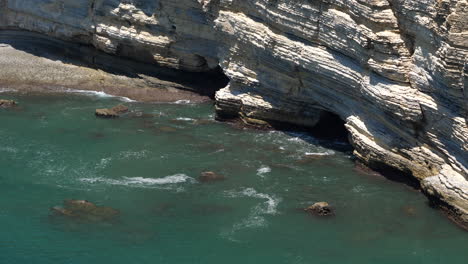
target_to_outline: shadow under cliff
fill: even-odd
[[[131,59],[108,54],[98,50],[92,46],[64,41],[44,35],[28,31],[8,30],[0,30],[0,44],[7,44],[15,49],[40,57],[55,61],[59,61],[63,63],[98,70],[109,74],[131,78],[144,80],[148,87],[161,88],[167,83],[174,83],[176,88],[193,92],[213,98],[217,90],[226,86],[229,80],[224,74],[220,67],[207,72],[191,72],[165,67],[155,64],[144,63]]]

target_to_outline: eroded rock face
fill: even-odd
[[[345,121],[357,157],[370,166],[383,163],[415,176],[429,195],[450,205],[462,221],[468,221],[468,166],[467,89],[468,25],[466,21],[468,6],[467,0],[319,0],[313,1],[291,0],[153,0],[131,1],[109,0],[0,0],[0,28],[23,29],[38,32],[62,39],[91,45],[105,52],[157,65],[197,72],[209,71],[219,65],[230,80],[229,85],[216,93],[216,110],[224,118],[242,115],[253,120],[279,121],[314,127],[325,111],[337,114]]]

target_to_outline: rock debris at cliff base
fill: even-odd
[[[323,110],[339,115],[345,121],[357,157],[368,164],[383,162],[390,166],[411,174],[421,182],[426,193],[448,204],[461,222],[468,223],[468,166],[467,89],[468,25],[467,20],[468,4],[467,0],[326,0],[318,1],[280,0],[224,0],[140,1],[136,2],[72,0],[0,0],[0,28],[33,31],[59,39],[93,46],[107,53],[158,66],[200,73],[210,71],[220,66],[231,82],[215,94],[219,113],[235,115],[242,114],[250,118],[284,121],[313,126]]]

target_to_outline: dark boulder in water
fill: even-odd
[[[205,171],[207,172],[202,172],[200,177],[199,178],[200,182],[211,182],[224,180],[226,179],[223,175],[215,173],[216,172],[209,171]]]
[[[327,202],[318,202],[304,209],[307,212],[320,216],[327,216],[334,215],[334,211],[333,210]]]
[[[112,108],[96,109],[95,114],[96,116],[106,118],[114,118],[118,117],[122,114],[128,112],[128,107],[127,107],[123,105],[118,105]]]
[[[105,206],[101,207],[97,207],[90,211],[90,214],[98,220],[110,220],[120,214],[120,211],[110,207],[106,207]]]
[[[79,210],[86,211],[92,209],[96,207],[96,205],[86,200],[65,200],[64,203],[65,207],[70,209],[73,210]]]
[[[68,217],[72,219],[80,220],[90,222],[106,221],[114,218],[120,214],[119,211],[110,207],[96,206],[95,204],[85,200],[64,200],[64,207],[55,206],[50,209],[56,215]]]
[[[16,102],[12,100],[10,100],[0,99],[0,108],[10,108],[16,106],[17,106],[17,102]]]

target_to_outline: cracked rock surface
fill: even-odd
[[[154,65],[194,72],[206,72],[220,66],[230,81],[226,87],[216,93],[217,114],[228,116],[244,115],[250,118],[312,126],[317,123],[323,111],[335,113],[345,121],[357,157],[372,166],[385,164],[411,174],[419,180],[424,191],[430,196],[448,205],[462,223],[468,224],[468,130],[467,126],[468,24],[468,1],[463,0],[179,0],[0,0],[0,28],[32,31],[55,38],[92,46],[107,53]]]

